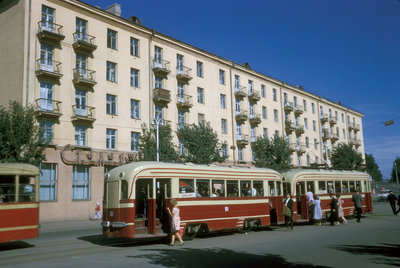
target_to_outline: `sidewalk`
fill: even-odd
[[[101,231],[101,220],[94,221],[87,219],[89,220],[74,220],[68,221],[46,222],[42,222],[40,223],[40,227],[39,229],[40,233],[46,233],[57,232],[63,230],[63,231],[78,230],[84,230],[86,229],[91,230],[98,229],[100,233]]]

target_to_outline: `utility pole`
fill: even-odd
[[[397,164],[395,160],[394,166],[395,164],[395,170],[396,182],[397,186],[399,184],[398,175],[397,168]]]
[[[160,118],[155,118],[154,117],[153,122],[155,122],[156,126],[156,140],[157,156],[157,162],[159,162],[159,127],[160,123],[161,125],[163,124],[163,120]]]

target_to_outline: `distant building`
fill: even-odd
[[[136,160],[137,144],[143,122],[150,126],[153,118],[160,118],[170,125],[175,133],[182,125],[209,121],[221,140],[227,143],[224,153],[229,156],[225,164],[252,165],[253,157],[251,143],[259,136],[271,137],[276,134],[286,137],[293,150],[293,166],[308,166],[314,163],[322,164],[336,143],[343,142],[352,143],[359,153],[364,153],[362,122],[363,114],[305,91],[302,87],[295,87],[251,69],[249,64],[238,64],[143,26],[137,17],[121,18],[121,7],[115,3],[105,11],[77,0],[12,0],[0,2],[0,29],[2,34],[0,75],[0,105],[8,105],[8,100],[18,100],[25,105],[34,104],[38,122],[46,128],[46,136],[52,141],[46,152],[47,161],[42,165],[40,217],[42,221],[89,218],[93,214],[96,203],[103,198],[103,182],[105,172],[129,159]],[[176,134],[174,143],[179,144]]]

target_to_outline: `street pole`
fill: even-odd
[[[397,186],[399,184],[398,175],[397,168],[397,164],[395,161],[394,165],[395,163],[395,172],[396,180]]]
[[[158,118],[154,118],[153,121],[154,122],[156,123],[156,140],[157,156],[157,162],[159,162],[159,125],[162,124],[162,119]]]

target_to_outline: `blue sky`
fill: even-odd
[[[394,159],[400,155],[400,0],[304,0],[300,1],[288,0],[275,1],[271,0],[204,0],[200,1],[178,0],[150,0],[142,1],[120,0],[84,0],[84,2],[104,8],[114,3],[119,3],[122,8],[122,17],[138,16],[143,25],[210,52],[238,63],[249,62],[252,69],[294,85],[303,85],[305,90],[334,101],[340,101],[343,105],[361,112],[365,115],[363,119],[364,140],[366,153],[372,153],[386,179],[390,176]],[[382,122],[395,119],[395,124],[385,127]]]

